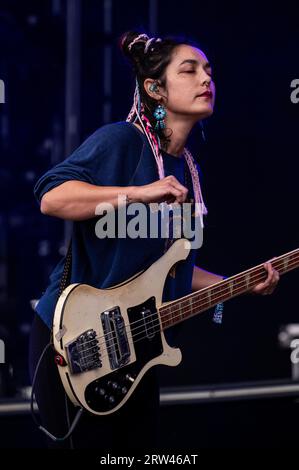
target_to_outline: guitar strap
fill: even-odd
[[[70,239],[69,245],[68,247],[66,256],[62,275],[59,287],[58,295],[57,300],[58,300],[63,291],[67,286],[70,282],[71,275],[72,255],[72,239]]]
[[[68,247],[66,255],[62,274],[59,286],[59,288],[56,302],[57,302],[64,289],[65,289],[70,282],[71,277],[72,255],[72,239],[71,237]],[[50,340],[53,346],[53,328],[51,328],[51,331]]]

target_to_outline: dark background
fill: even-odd
[[[80,71],[80,127],[76,137],[78,144],[97,128],[106,123],[125,119],[132,105],[134,82],[132,75],[117,46],[118,37],[128,29],[143,28],[150,34],[163,37],[168,34],[186,34],[197,41],[212,63],[217,92],[214,115],[205,124],[206,143],[202,141],[199,127],[193,134],[190,146],[201,167],[203,193],[209,212],[205,225],[203,246],[198,252],[198,265],[211,271],[229,276],[298,247],[298,141],[299,104],[293,104],[290,99],[292,79],[299,78],[299,26],[297,4],[288,1],[277,5],[265,2],[212,3],[187,0],[183,2],[163,1],[112,1],[88,0],[81,3]],[[0,337],[6,340],[7,365],[0,365],[1,374],[10,380],[1,381],[0,395],[13,395],[19,388],[29,384],[27,368],[27,341],[33,314],[29,301],[38,298],[47,285],[49,275],[64,250],[65,227],[63,222],[41,215],[33,194],[34,183],[46,170],[66,157],[65,121],[66,53],[67,30],[66,26],[67,2],[58,0],[26,1],[2,1],[0,5],[0,79],[5,81],[6,103],[0,105],[0,225]],[[174,369],[161,368],[161,384],[165,386],[265,380],[291,378],[289,351],[279,348],[278,333],[281,325],[298,322],[298,271],[293,271],[283,276],[273,296],[241,296],[225,304],[223,326],[212,323],[212,311],[182,325],[181,339],[184,357],[183,364]],[[110,74],[104,67],[104,48],[109,48],[112,60]],[[111,24],[104,23],[104,9],[111,5]]]

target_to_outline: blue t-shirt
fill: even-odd
[[[70,156],[43,175],[37,182],[34,189],[35,196],[39,202],[46,192],[69,180],[76,180],[102,186],[133,186],[149,184],[159,179],[155,159],[146,136],[131,123],[123,121],[102,126],[88,138]],[[164,254],[166,248],[169,244],[169,239],[161,238],[97,238],[95,228],[99,215],[91,219],[73,222],[72,247],[72,264],[70,282],[88,284],[97,288],[107,288],[124,281],[149,266]],[[163,291],[163,302],[179,298],[191,292],[192,273],[195,262],[196,250],[192,248],[185,262],[177,264],[176,269],[168,274]],[[51,273],[49,285],[36,306],[36,310],[44,322],[51,328],[65,260],[63,257]],[[184,159],[162,152],[164,162],[165,176],[173,174],[184,185],[188,186],[190,198],[194,197],[190,175],[186,180],[186,164]]]

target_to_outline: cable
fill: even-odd
[[[32,418],[36,425],[37,425],[38,429],[45,433],[49,438],[56,442],[60,442],[64,441],[70,437],[74,430],[84,410],[82,407],[80,407],[73,421],[70,427],[69,413],[67,405],[67,398],[65,393],[66,405],[66,412],[69,429],[65,436],[61,437],[55,436],[51,433],[39,423],[35,416],[33,404],[34,402],[34,392],[36,381],[37,375],[42,361],[48,349],[53,346],[51,342],[46,345],[46,346],[42,352],[37,364],[34,374],[32,382],[31,398],[30,403],[30,409]],[[73,443],[71,438],[70,443],[72,450],[73,448]]]
[[[66,392],[64,392],[65,402],[65,407],[67,422],[68,429],[72,428],[71,427],[70,420],[69,408],[68,405],[68,401]],[[74,445],[72,435],[70,435],[69,438],[70,445],[70,449],[74,450]]]

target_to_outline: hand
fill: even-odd
[[[169,176],[150,184],[139,186],[134,186],[132,194],[132,200],[145,203],[158,203],[165,202],[169,204],[176,203],[182,203],[186,200],[188,189],[179,182],[173,175],[169,175]]]
[[[256,285],[251,289],[250,288],[249,292],[255,294],[268,295],[273,293],[280,278],[278,271],[273,268],[270,261],[269,261],[265,263],[264,262],[264,267],[268,274],[267,279],[264,281]]]

